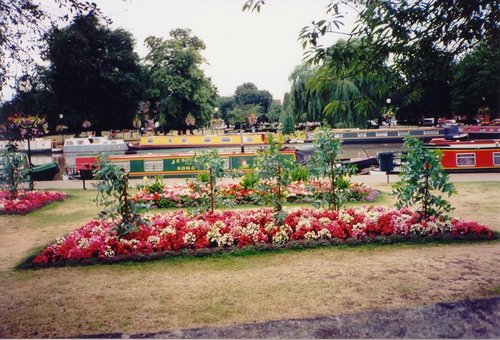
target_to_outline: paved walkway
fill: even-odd
[[[451,174],[450,178],[452,182],[467,182],[490,181],[500,181],[500,173],[466,173],[462,174]],[[79,180],[59,180],[57,181],[41,181],[35,182],[35,189],[83,189],[83,182]],[[360,175],[351,177],[353,182],[363,182],[366,184],[382,184],[387,183],[388,179],[387,174],[383,173],[373,173],[369,175]],[[162,180],[165,184],[170,185],[176,183],[184,183],[186,178],[168,178]],[[131,187],[143,182],[143,180],[139,178],[137,179],[131,179],[130,181]],[[389,182],[393,183],[398,180],[398,176],[392,173],[389,177]],[[93,188],[92,183],[95,181],[86,181],[86,188],[90,189]],[[232,182],[232,179],[223,179],[222,181]]]
[[[297,339],[316,338],[376,338],[380,339],[389,338],[464,338],[468,339],[487,338],[500,339],[500,297],[486,299],[461,301],[450,303],[442,303],[412,308],[367,311],[359,313],[306,319],[293,319],[220,327],[210,327],[154,333],[131,334],[115,333],[80,336],[77,338],[201,338],[205,339],[226,338],[246,338],[250,339],[259,338],[293,338]]]

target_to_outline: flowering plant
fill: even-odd
[[[23,215],[38,209],[56,201],[61,201],[68,197],[67,194],[58,192],[38,191],[31,191],[20,193],[12,200],[8,191],[0,191],[0,214],[19,214]]]
[[[258,248],[296,244],[339,244],[347,242],[369,242],[380,237],[399,237],[399,239],[453,237],[457,238],[464,237],[494,238],[493,230],[477,223],[455,220],[444,220],[432,217],[423,222],[418,214],[405,208],[400,210],[378,207],[360,207],[334,211],[328,210],[300,209],[290,212],[284,219],[284,224],[279,224],[272,209],[267,208],[258,210],[207,212],[196,216],[191,216],[180,210],[163,214],[150,214],[143,216],[149,223],[142,224],[135,230],[123,236],[119,235],[115,227],[117,222],[111,219],[103,220],[93,220],[76,230],[50,244],[38,255],[31,260],[31,265],[50,265],[89,260],[121,260],[139,256],[159,257],[159,254],[176,253],[182,250],[197,251],[210,248],[218,250],[249,246]]]
[[[192,182],[170,186],[162,185],[162,189],[153,191],[149,189],[151,185],[148,180],[146,185],[139,190],[132,198],[135,202],[144,203],[149,203],[152,208],[189,207],[199,205],[201,196],[208,194],[209,188],[200,184],[196,188]],[[296,203],[307,203],[317,196],[329,190],[330,185],[328,180],[319,180],[306,182],[300,181],[293,182],[286,186],[284,193],[287,202]],[[216,190],[220,197],[225,200],[231,200],[237,204],[262,204],[262,196],[265,194],[255,186],[247,186],[243,183],[231,184],[226,183],[224,184],[218,184]],[[369,187],[361,183],[353,183],[350,187],[348,197],[349,201],[360,201],[373,202],[379,196],[380,192]]]
[[[8,139],[12,141],[22,140],[27,139],[31,139],[42,136],[48,132],[48,125],[45,118],[37,116],[33,116],[17,113],[7,118],[7,123],[2,127],[1,131],[4,136]]]

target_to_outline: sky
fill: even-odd
[[[313,21],[325,18],[325,10],[328,0],[268,0],[259,13],[241,10],[246,0],[94,0],[103,13],[113,21],[109,28],[122,28],[132,33],[136,41],[135,49],[141,59],[148,52],[143,44],[145,38],[151,35],[168,39],[170,30],[177,28],[190,28],[192,33],[204,41],[206,48],[202,53],[207,62],[202,68],[217,88],[220,96],[232,96],[237,86],[247,82],[252,82],[261,90],[269,90],[275,99],[282,100],[284,95],[290,88],[289,76],[297,65],[302,62],[304,52],[298,39],[299,30]],[[329,46],[337,37],[328,37],[322,42]],[[352,16],[347,15],[345,29],[351,27]]]

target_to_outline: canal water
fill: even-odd
[[[398,152],[402,151],[402,143],[388,143],[386,144],[378,143],[376,144],[348,144],[342,146],[342,153],[340,158],[359,158],[369,156],[375,156],[380,152],[388,152],[386,151]],[[60,168],[59,173],[55,176],[54,180],[61,180],[66,165],[75,164],[75,157],[80,155],[73,153],[68,154],[56,153],[51,154],[32,154],[32,163],[38,165],[48,163],[53,161],[57,162]],[[165,154],[180,153],[192,153],[197,149],[187,148],[184,149],[166,149],[144,150],[138,151],[138,154],[145,153],[161,153]],[[293,144],[292,146],[300,150],[313,148],[313,143],[305,143],[303,144]],[[230,151],[239,151],[241,148],[234,148]],[[251,148],[245,148],[246,151],[251,151]]]

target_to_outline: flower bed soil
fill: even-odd
[[[92,220],[87,224],[50,244],[37,255],[29,258],[21,268],[57,266],[72,264],[109,263],[130,260],[149,260],[171,256],[192,255],[203,255],[231,251],[239,248],[268,249],[297,248],[328,245],[378,243],[389,243],[405,241],[460,240],[483,240],[492,239],[496,237],[491,229],[478,223],[458,220],[445,221],[437,219],[421,222],[419,214],[406,209],[397,210],[379,207],[365,207],[341,210],[337,212],[326,210],[300,209],[292,212],[285,218],[283,226],[278,224],[271,209],[264,209],[241,211],[226,211],[190,216],[182,211],[144,216],[150,223],[141,225],[138,230],[121,237],[117,234],[114,221]]]
[[[49,204],[57,201],[61,201],[68,197],[67,194],[58,192],[40,191],[34,191],[20,192],[15,199],[9,199],[9,191],[0,191],[0,214],[14,214],[23,215],[39,209]]]

